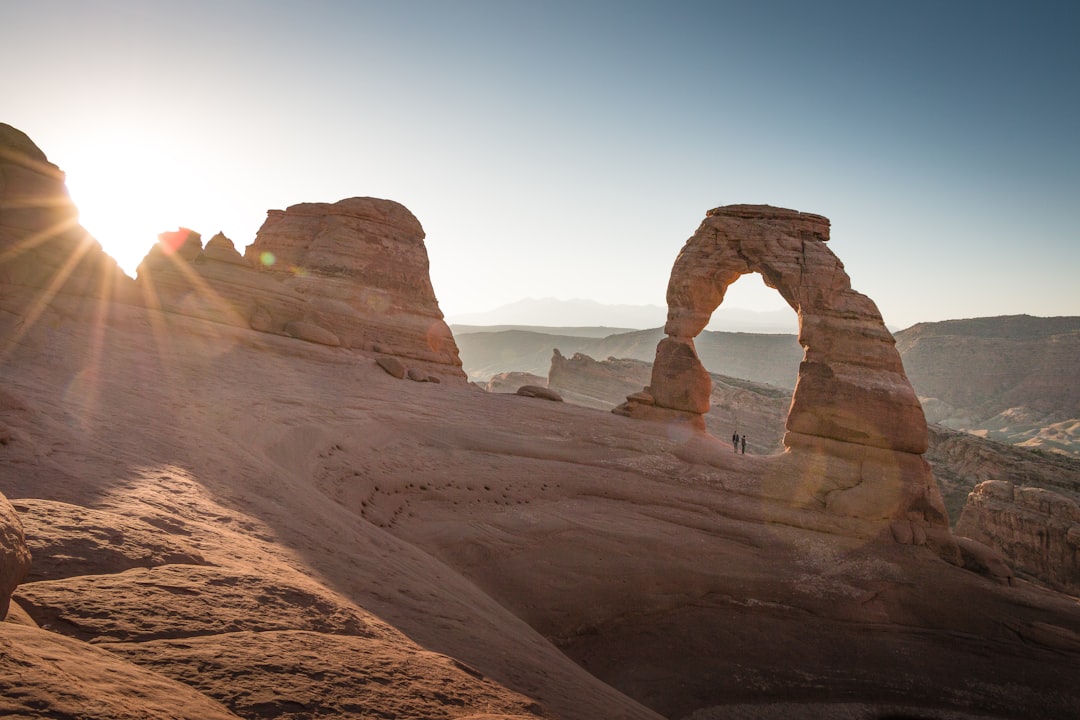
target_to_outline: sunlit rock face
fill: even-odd
[[[114,260],[104,253],[100,246],[78,223],[78,213],[67,192],[64,175],[22,131],[0,122],[0,284],[40,290],[50,295],[103,296],[130,282],[119,269]]]
[[[456,344],[440,310],[429,277],[429,264],[422,227],[410,211],[397,202],[361,196],[332,203],[305,203],[270,211],[253,244],[246,248],[245,258],[260,271],[278,279],[291,290],[308,299],[310,321],[333,332],[345,346],[377,351],[456,369],[454,373],[464,378]]]
[[[23,527],[14,509],[4,495],[0,494],[0,621],[6,616],[12,591],[25,577],[30,567],[31,557],[25,541]]]
[[[921,454],[927,450],[927,427],[921,406],[905,374],[894,340],[871,299],[853,290],[842,263],[827,247],[830,222],[822,216],[767,206],[737,205],[712,209],[675,260],[667,292],[669,308],[665,339],[658,346],[646,403],[633,397],[615,411],[635,417],[684,420],[700,428],[700,416],[709,410],[710,378],[695,354],[694,337],[703,330],[731,284],[744,274],[758,272],[768,286],[776,289],[798,315],[804,355],[786,422],[784,462],[796,463],[798,481],[773,483],[769,492],[800,504],[817,505],[840,516],[891,521],[894,535],[903,542],[925,542],[928,531],[955,551],[947,536],[947,519],[937,486]]]

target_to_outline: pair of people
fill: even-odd
[[[741,443],[741,448],[742,454],[745,454],[746,448],[746,435],[744,434],[740,436],[737,431],[732,435],[733,447],[733,451],[737,453],[739,452]]]

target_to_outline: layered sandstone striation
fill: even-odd
[[[785,299],[799,317],[799,342],[805,350],[786,422],[785,456],[778,461],[798,470],[798,478],[771,483],[768,492],[801,505],[816,505],[836,515],[890,523],[894,537],[901,542],[932,542],[952,559],[956,557],[941,496],[922,454],[927,450],[927,425],[919,401],[906,376],[895,343],[872,300],[853,290],[842,263],[827,247],[829,220],[821,216],[768,206],[736,205],[712,209],[675,260],[667,293],[669,309],[664,339],[658,344],[647,399],[631,398],[615,412],[641,418],[685,422],[702,429],[710,398],[710,378],[697,356],[694,341],[723,299],[728,286],[744,274],[756,272]]]
[[[1010,560],[1016,570],[1045,582],[1056,589],[1080,596],[1080,505],[1069,497],[1044,488],[1019,486],[1003,480],[991,480],[979,484],[971,493],[956,526],[957,534],[974,539],[999,550]]]
[[[425,234],[418,220],[402,205],[392,201],[360,196],[335,203],[305,203],[270,211],[253,244],[246,248],[245,258],[261,272],[276,278],[286,287],[308,299],[307,310],[311,323],[331,330],[344,346],[382,352],[454,369],[463,378],[457,346],[439,308],[429,276],[429,262],[424,241]]]
[[[13,590],[26,576],[31,563],[31,556],[25,540],[24,530],[19,518],[11,504],[4,495],[0,493],[0,621],[6,615]]]
[[[409,211],[395,202],[370,198],[355,198],[334,204],[303,204],[284,211],[272,210],[255,243],[242,256],[229,239],[219,232],[203,247],[200,235],[186,228],[160,235],[157,243],[139,266],[138,281],[143,303],[150,307],[328,346],[352,348],[400,358],[422,377],[464,379],[455,342],[441,315],[430,281],[423,229]]]

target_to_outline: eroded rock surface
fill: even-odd
[[[27,543],[35,559],[26,578],[27,583],[118,571],[138,567],[155,567],[173,563],[199,565],[208,564],[201,554],[181,537],[168,535],[144,520],[126,517],[114,513],[51,500],[23,498],[12,503],[23,520]]]
[[[464,379],[456,344],[438,306],[430,280],[424,232],[416,218],[401,203],[362,196],[330,203],[305,203],[270,211],[253,244],[247,247],[244,257],[258,270],[276,277],[287,287],[309,299],[308,314],[311,321],[334,332],[346,347],[369,349],[451,368]]]
[[[425,377],[465,379],[452,335],[443,321],[431,286],[423,231],[409,211],[395,202],[370,198],[356,198],[333,204],[305,204],[282,211],[273,210],[255,242],[242,256],[229,239],[219,232],[203,247],[199,234],[184,228],[163,234],[139,267],[138,280],[143,303],[150,307],[333,347],[345,347],[376,352],[385,357],[400,357]]]
[[[958,561],[941,498],[928,465],[920,457],[927,448],[927,425],[919,401],[906,376],[895,343],[872,300],[853,290],[842,263],[827,247],[829,220],[821,216],[768,206],[736,205],[712,209],[675,260],[667,293],[669,307],[666,336],[658,346],[648,393],[653,404],[631,398],[615,412],[645,419],[682,420],[703,429],[702,415],[709,410],[710,378],[695,352],[694,337],[703,330],[723,298],[728,286],[744,274],[759,272],[768,286],[775,288],[800,317],[799,341],[805,350],[787,419],[784,443],[789,452],[777,461],[797,464],[804,476],[792,487],[777,484],[770,491],[801,505],[816,504],[835,514],[874,521],[889,520],[897,540],[930,538],[948,556]]]
[[[23,581],[29,569],[31,557],[25,541],[23,527],[14,509],[4,495],[0,494],[0,620],[6,615],[12,592],[19,583]]]
[[[994,480],[981,483],[972,492],[956,526],[957,534],[972,538],[999,550],[1011,560],[1016,570],[1038,578],[1059,590],[1080,595],[1080,504],[1063,495],[1043,488],[1017,486],[1008,481]]]
[[[16,718],[78,718],[88,720],[141,720],[147,718],[169,718],[177,720],[237,720],[238,716],[197,690],[151,670],[139,667],[112,653],[80,641],[40,629],[0,622],[0,716]]]

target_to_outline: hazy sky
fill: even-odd
[[[404,203],[425,227],[435,292],[446,315],[480,311],[527,297],[589,298],[606,303],[663,305],[668,274],[679,250],[711,206],[747,202],[784,206],[832,218],[832,249],[845,264],[855,288],[875,299],[888,324],[1001,314],[1080,315],[1080,2],[915,1],[769,2],[408,1],[207,2],[0,0],[0,119],[26,132],[64,171],[86,227],[131,271],[159,233],[185,224],[208,237],[222,229],[241,249],[252,241],[269,208],[367,195]],[[756,279],[745,279],[735,285],[727,303],[767,310],[783,302]]]

